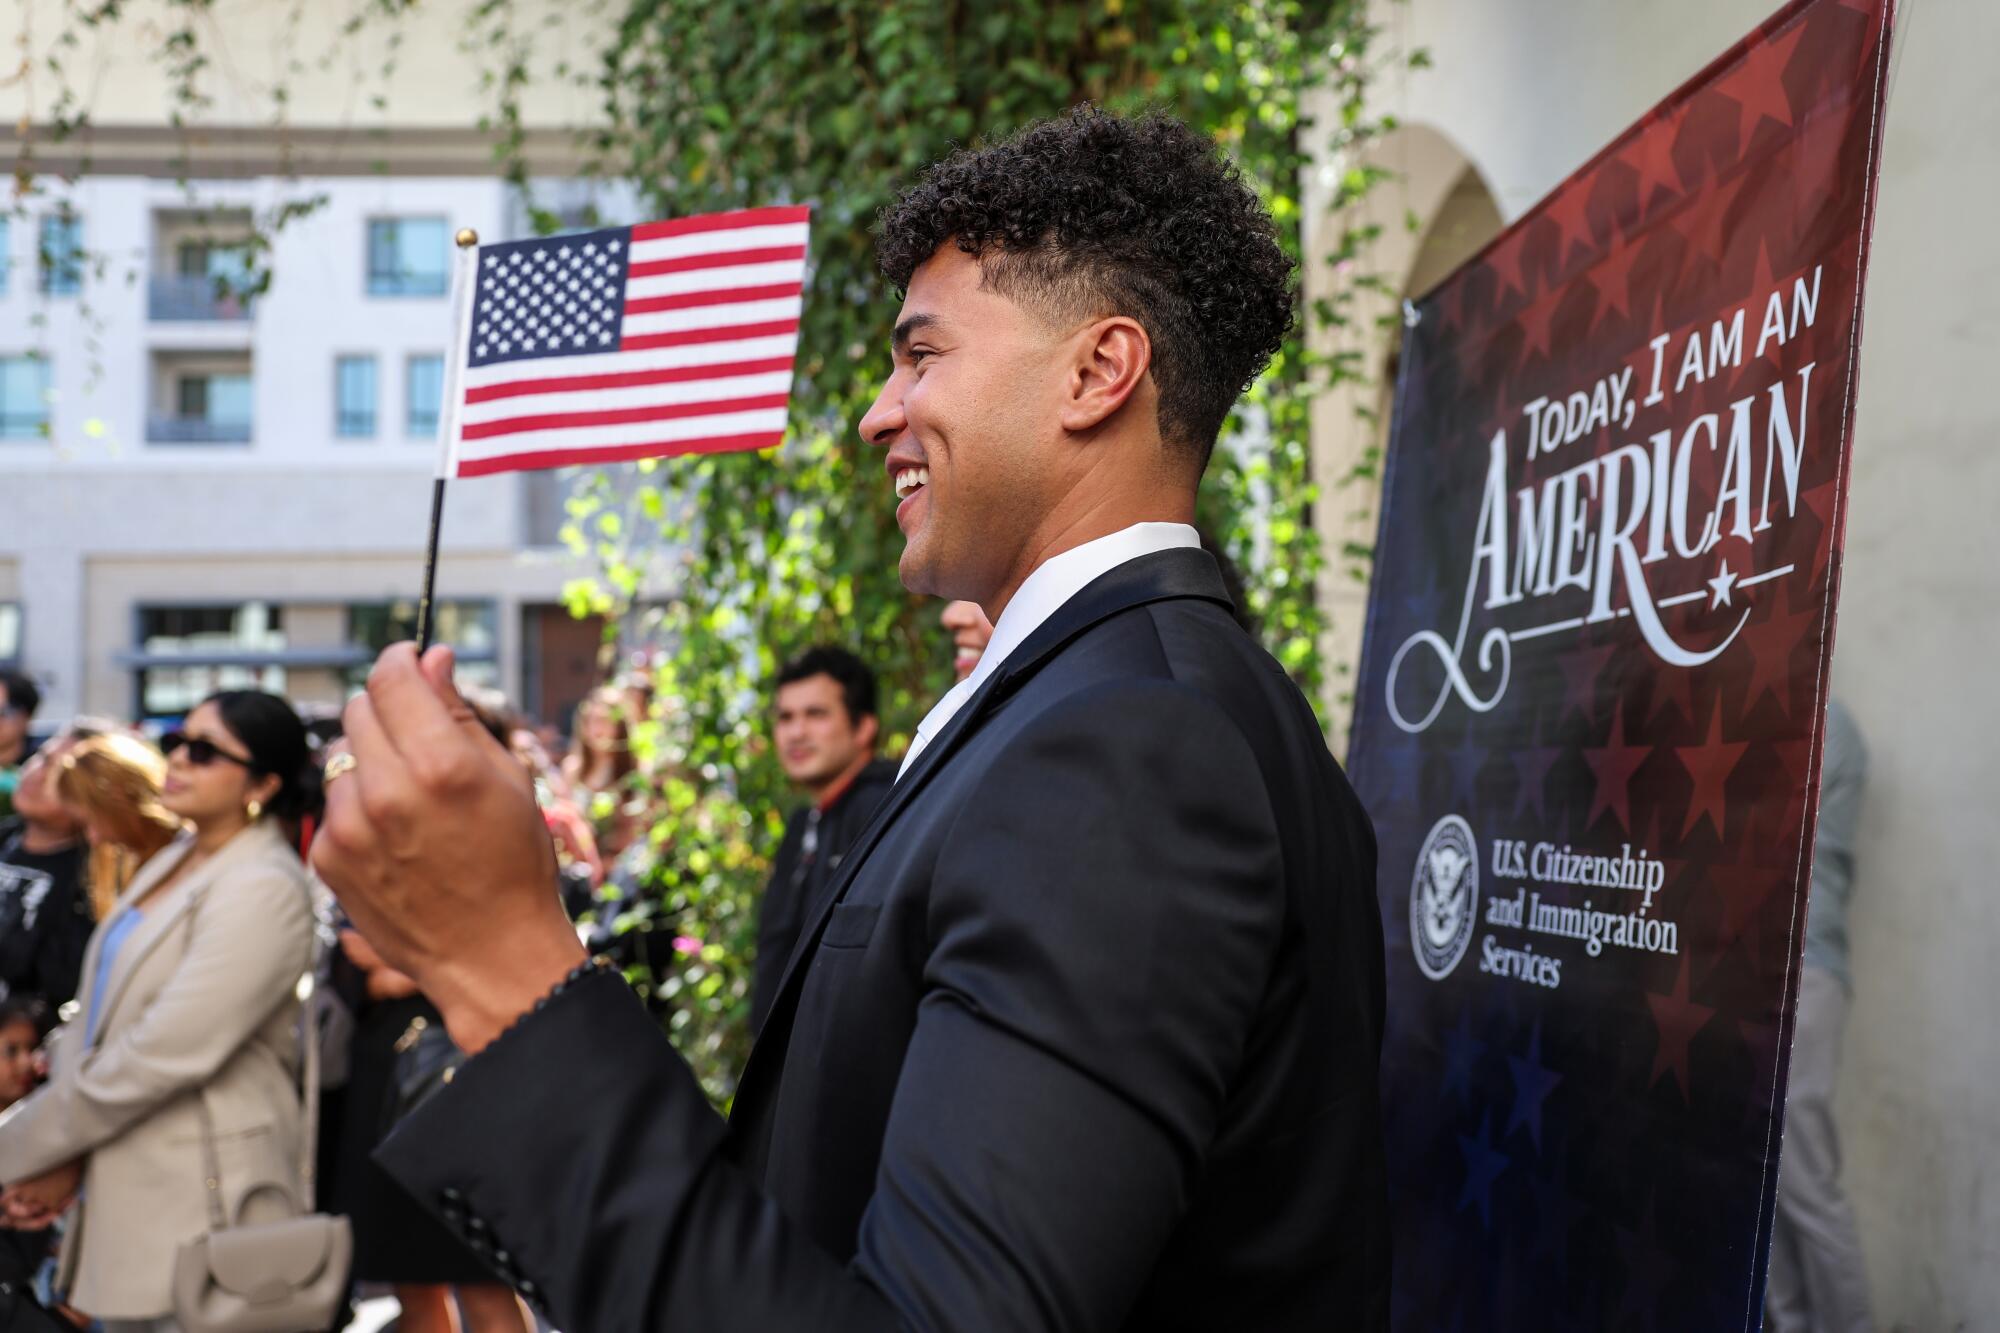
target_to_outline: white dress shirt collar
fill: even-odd
[[[1102,575],[1131,560],[1168,549],[1199,547],[1200,537],[1193,527],[1183,523],[1143,522],[1080,545],[1049,558],[1031,572],[1005,608],[973,672],[941,697],[921,722],[897,776],[907,772],[917,755],[950,721],[978,689],[1027,638],[1067,602]]]

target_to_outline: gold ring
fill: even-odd
[[[328,760],[323,769],[323,787],[329,787],[337,780],[358,768],[358,759],[351,751],[345,751]]]

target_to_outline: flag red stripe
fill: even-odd
[[[612,389],[735,377],[791,369],[795,359],[788,355],[760,360],[505,382],[468,389],[465,401],[470,404],[538,394],[599,389]]]
[[[692,292],[663,296],[628,299],[624,307],[626,315],[650,313],[796,296],[802,292],[802,282],[792,282],[749,287]]]
[[[625,334],[620,337],[619,351],[631,351],[720,342],[797,332],[801,324],[797,318],[757,323],[691,329],[649,334]]]
[[[511,471],[540,469],[582,464],[595,464],[635,460],[641,458],[773,448],[782,442],[783,432],[765,432],[689,440],[591,448],[587,447],[528,452],[485,458],[460,460],[457,472],[458,477],[473,477]]]
[[[690,403],[668,404],[587,412],[570,412],[518,417],[464,425],[461,438],[471,440],[550,429],[619,425],[785,407],[788,401],[787,392],[758,396]]]
[[[759,208],[635,225],[631,229],[633,241],[640,241],[707,232],[741,229],[750,227],[805,222],[810,216],[809,206]]]
[[[709,253],[633,263],[628,270],[628,277],[639,278],[736,265],[804,259],[806,247],[798,245]]]

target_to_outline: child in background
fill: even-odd
[[[42,1047],[55,1022],[50,1006],[38,995],[16,994],[0,1000],[0,1111],[23,1099],[43,1081],[45,1070]],[[35,1281],[55,1252],[55,1230],[45,1227],[38,1229],[0,1228],[0,1283],[11,1284],[16,1291],[34,1290]]]
[[[52,1012],[46,1001],[34,995],[14,995],[0,1001],[0,1111],[17,1102],[39,1085],[44,1074],[41,1047],[54,1025]]]

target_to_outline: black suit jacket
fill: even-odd
[[[899,767],[894,760],[871,761],[817,817],[816,848],[809,858],[804,851],[806,828],[815,822],[815,805],[801,805],[790,815],[760,903],[751,1014],[752,1030],[760,1032],[775,1001],[786,967],[804,925],[805,914],[838,872],[846,854],[891,790]]]
[[[640,1330],[1313,1330],[1386,1328],[1389,1260],[1377,1085],[1384,984],[1371,829],[1299,692],[1231,619],[1215,562],[1199,550],[1170,550],[1125,563],[1077,594],[1020,647],[917,758],[812,910],[726,1126],[617,977],[601,974],[556,997],[473,1060],[384,1146],[383,1163],[570,1333]]]

